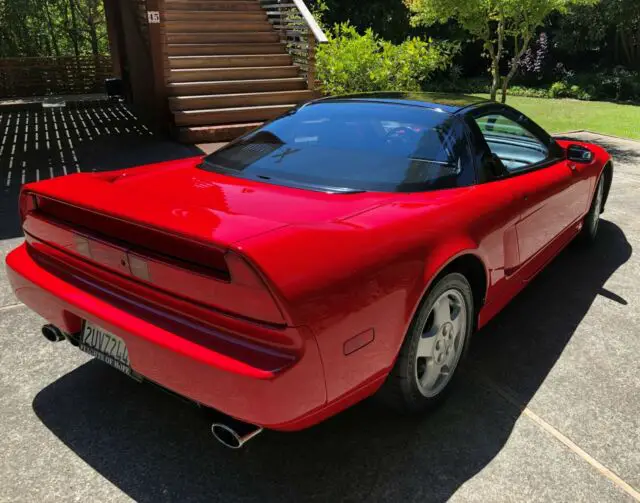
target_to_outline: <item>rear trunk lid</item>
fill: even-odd
[[[286,187],[213,173],[197,168],[201,158],[194,158],[120,172],[71,177],[50,193],[70,203],[116,215],[126,219],[176,231],[180,233],[192,233],[204,239],[232,243],[290,224],[318,223],[343,219],[376,206],[388,199],[387,195],[374,193],[346,194],[330,194]]]
[[[287,324],[286,310],[277,299],[274,288],[260,271],[259,265],[249,263],[237,243],[291,224],[314,223],[343,219],[379,205],[387,199],[381,194],[327,194],[248,181],[198,170],[199,157],[119,172],[71,176],[52,180],[25,187],[22,200],[25,233],[32,243],[40,241],[81,257],[114,272],[152,285],[173,294],[244,317],[275,324]]]

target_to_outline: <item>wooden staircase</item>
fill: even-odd
[[[314,97],[313,49],[316,41],[327,41],[314,21],[301,23],[310,15],[300,0],[284,5],[275,0],[265,6],[266,0],[165,0],[163,21],[164,65],[166,92],[177,138],[186,143],[214,142],[231,140],[288,111],[297,105]],[[296,7],[296,16],[291,16],[292,6]]]

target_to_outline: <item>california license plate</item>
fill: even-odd
[[[95,325],[88,321],[86,321],[83,328],[81,341],[79,346],[81,350],[121,371],[127,375],[132,376],[132,371],[129,359],[129,355],[125,341],[119,337]]]

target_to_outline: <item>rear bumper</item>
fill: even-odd
[[[290,431],[310,426],[327,415],[326,392],[324,373],[317,343],[312,335],[305,336],[301,356],[283,371],[254,367],[249,363],[222,353],[172,332],[146,319],[142,319],[60,278],[41,266],[34,258],[25,244],[7,256],[7,269],[9,280],[18,299],[53,324],[70,333],[78,332],[83,320],[88,320],[121,337],[127,343],[132,369],[146,378],[194,401],[215,409],[241,420],[271,429]]]

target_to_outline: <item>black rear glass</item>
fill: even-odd
[[[347,101],[343,102],[319,102],[298,109],[266,125],[240,140],[218,151],[206,158],[202,168],[271,183],[328,191],[363,191],[412,192],[464,186],[473,183],[474,176],[463,124],[459,118],[437,110],[393,104]]]

